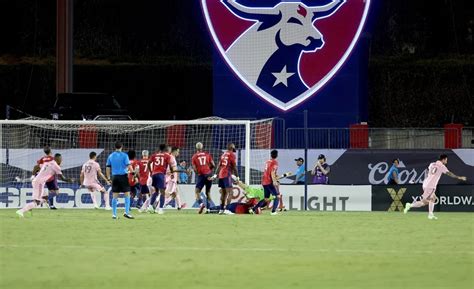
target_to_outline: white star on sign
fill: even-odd
[[[286,65],[285,65],[282,70],[281,72],[272,73],[276,78],[275,83],[274,81],[273,87],[274,87],[280,83],[283,83],[287,88],[288,86],[287,79],[293,75],[295,73],[288,73],[286,69]]]

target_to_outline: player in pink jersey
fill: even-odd
[[[94,206],[97,210],[100,206],[96,200],[95,192],[97,191],[104,195],[105,207],[106,210],[110,210],[109,193],[105,189],[100,183],[97,177],[99,175],[109,186],[111,182],[104,175],[101,170],[100,166],[96,160],[97,154],[94,152],[90,152],[89,157],[91,158],[83,164],[80,176],[80,181],[81,185],[87,188],[90,192],[91,198]]]
[[[43,165],[37,175],[32,182],[33,190],[33,201],[27,204],[21,209],[16,211],[16,214],[21,217],[24,217],[24,213],[33,209],[45,201],[44,188],[45,183],[53,176],[57,175],[62,180],[67,182],[71,182],[74,180],[67,178],[65,178],[62,174],[60,166],[62,159],[61,154],[55,154],[53,161],[48,162]]]
[[[452,173],[447,169],[446,165],[448,161],[448,158],[446,154],[442,154],[437,161],[430,164],[428,168],[427,175],[423,183],[423,193],[420,201],[415,201],[412,203],[406,203],[404,211],[405,215],[411,208],[415,208],[422,207],[428,204],[429,210],[428,219],[438,219],[433,213],[434,207],[437,197],[435,193],[437,185],[443,173],[453,178],[460,179],[458,180],[466,181],[466,177],[462,176],[458,176]]]
[[[178,172],[177,165],[176,157],[179,157],[180,149],[177,147],[172,147],[170,154],[170,163],[169,167],[167,171],[166,180],[166,193],[170,195],[170,199],[164,203],[167,205],[173,198],[176,203],[176,208],[179,210],[185,207],[187,205],[181,202],[181,198],[178,192],[178,188],[177,184],[178,178]]]
[[[225,207],[231,203],[232,197],[232,188],[233,188],[231,176],[233,173],[239,180],[236,164],[235,150],[235,146],[233,143],[229,143],[227,147],[227,151],[222,154],[219,161],[215,175],[210,179],[215,179],[218,175],[219,179],[218,183],[219,183],[221,198],[221,210],[218,214],[234,214]]]
[[[46,182],[46,186],[48,189],[48,203],[47,203],[50,209],[55,210],[56,208],[54,205],[54,197],[58,195],[59,188],[58,186],[57,177],[53,176]],[[49,146],[45,146],[44,151],[45,155],[38,160],[37,163],[33,169],[33,173],[32,171],[33,176],[34,176],[38,173],[41,168],[43,164],[51,161],[54,160],[51,150]]]

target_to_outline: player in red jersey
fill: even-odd
[[[56,175],[54,175],[46,182],[46,186],[48,189],[48,204],[49,208],[53,210],[57,209],[54,205],[54,197],[57,196],[59,189]],[[54,160],[51,150],[49,146],[45,146],[44,151],[45,155],[38,160],[37,159],[37,163],[33,169],[32,173],[34,177],[38,173],[43,165]]]
[[[167,153],[168,147],[166,144],[160,144],[158,152],[152,155],[148,164],[148,169],[151,173],[152,177],[152,185],[155,189],[150,202],[153,206],[159,194],[159,206],[158,213],[163,215],[163,208],[165,201],[165,192],[166,188],[165,175],[169,165],[170,161],[170,154]]]
[[[138,178],[139,166],[139,162],[136,158],[136,152],[133,150],[129,150],[127,153],[129,157],[130,162],[131,170],[128,174],[128,180],[130,187],[130,203],[131,201],[130,207],[134,206],[135,197],[139,194],[140,190],[140,186]]]
[[[273,201],[272,211],[271,215],[275,215],[279,214],[275,211],[278,209],[279,199],[279,194],[278,190],[279,184],[277,172],[278,168],[278,163],[277,159],[278,155],[278,150],[272,150],[270,154],[272,158],[265,162],[265,166],[264,171],[262,178],[262,185],[264,189],[264,200],[262,200],[252,209],[256,212],[258,208],[265,206],[269,201],[270,196],[272,195],[276,198]]]
[[[138,212],[142,212],[148,207],[149,201],[147,204],[147,200],[149,200],[150,191],[150,189],[148,185],[150,177],[150,173],[148,169],[149,157],[149,151],[147,150],[143,150],[142,153],[142,159],[138,162],[139,168],[139,175],[140,193],[140,197],[139,204],[141,207]]]
[[[229,205],[231,201],[232,195],[232,180],[231,175],[234,174],[238,179],[238,173],[236,165],[235,146],[233,143],[229,143],[227,147],[227,151],[223,153],[221,157],[217,168],[216,173],[211,179],[215,179],[218,175],[219,180],[218,183],[219,183],[221,198],[221,209],[220,214],[234,214],[229,210],[227,209],[227,205]]]
[[[210,207],[211,201],[211,197],[210,193],[212,184],[212,180],[209,179],[212,175],[212,171],[215,167],[215,164],[211,155],[207,152],[203,151],[203,144],[199,141],[196,145],[196,152],[192,158],[192,163],[193,169],[197,177],[195,189],[195,196],[198,203],[202,212],[205,206],[208,210]],[[207,201],[205,205],[200,196],[200,194],[204,186],[206,187],[206,197]]]

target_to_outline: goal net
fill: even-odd
[[[148,150],[151,154],[163,143],[180,148],[180,154],[177,158],[178,163],[185,161],[187,167],[191,167],[191,158],[195,151],[195,144],[199,142],[203,143],[204,149],[212,155],[216,163],[229,142],[236,144],[237,168],[242,180],[249,185],[260,183],[264,162],[269,156],[269,152],[272,145],[272,119],[254,121],[242,120],[229,120],[214,117],[187,121],[58,121],[29,119],[0,121],[1,164],[0,181],[0,207],[19,207],[31,198],[31,172],[37,160],[44,155],[43,148],[48,145],[54,153],[61,153],[63,157],[62,169],[65,176],[77,179],[76,184],[58,184],[68,204],[77,204],[85,197],[76,193],[79,188],[79,177],[82,164],[87,161],[90,152],[95,151],[98,155],[97,159],[104,173],[107,156],[114,150],[114,142],[121,141],[124,146],[124,151],[135,149],[139,160],[143,150]],[[191,185],[195,183],[194,173],[189,176],[187,183]]]

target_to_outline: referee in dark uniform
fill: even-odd
[[[128,181],[128,173],[133,170],[130,165],[129,157],[126,153],[122,152],[122,144],[119,142],[115,142],[115,151],[109,155],[106,165],[106,176],[110,181],[110,177],[112,173],[112,189],[113,195],[112,204],[113,214],[112,218],[117,220],[117,213],[118,197],[121,192],[125,194],[125,210],[124,217],[130,219],[135,219],[130,213],[130,187]]]

